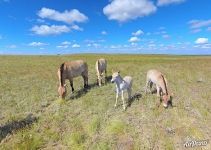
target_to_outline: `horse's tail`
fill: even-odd
[[[87,73],[87,77],[88,75],[88,66],[87,62],[84,62],[85,66],[85,70]]]
[[[164,87],[167,95],[168,95],[167,85],[165,77],[162,75],[161,75],[164,83]]]
[[[99,69],[100,63],[98,59],[96,62],[96,66],[97,76],[100,72],[99,73],[100,70]]]
[[[60,67],[60,83],[62,87],[64,82],[63,80],[63,76],[64,68],[64,63],[62,63]]]
[[[101,61],[97,60],[97,69],[99,72],[99,68],[100,62]]]

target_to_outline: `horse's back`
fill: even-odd
[[[65,62],[66,71],[68,76],[73,77],[79,76],[83,74],[81,73],[88,73],[88,66],[86,62],[82,60],[74,60],[76,61]]]
[[[125,76],[123,79],[128,85],[130,88],[132,85],[133,80],[131,76]]]
[[[156,82],[158,79],[159,78],[161,77],[162,73],[159,71],[155,69],[152,69],[148,71],[147,74],[147,78],[151,80],[152,82]]]

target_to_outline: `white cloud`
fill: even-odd
[[[137,43],[131,43],[131,46],[136,47],[137,45]]]
[[[36,47],[48,45],[48,44],[40,42],[32,42],[27,45],[31,46]]]
[[[107,32],[106,31],[102,31],[101,34],[103,35],[107,35]]]
[[[131,37],[129,40],[129,42],[133,43],[136,42],[140,41],[141,40],[137,37]]]
[[[61,26],[53,25],[49,26],[47,25],[43,25],[39,26],[35,25],[37,26],[32,27],[31,31],[35,33],[33,34],[42,35],[57,35],[62,33],[66,33],[70,31],[70,27],[69,29],[66,25],[59,25]]]
[[[75,22],[84,22],[88,20],[88,17],[84,15],[84,14],[80,12],[76,9],[68,10],[70,11],[66,10],[63,12],[62,13],[57,11],[56,10],[43,7],[38,13],[38,16],[44,19],[44,18],[53,20],[58,21],[64,22],[70,24],[74,23]]]
[[[208,42],[208,38],[199,38],[194,42],[197,44],[207,44]]]
[[[87,43],[87,47],[91,47],[93,45],[89,43],[88,45]]]
[[[184,2],[186,0],[158,0],[157,4],[158,6],[162,6],[171,4],[180,3]]]
[[[65,41],[60,44],[62,45],[70,45],[72,43],[68,41]]]
[[[78,44],[74,44],[73,43],[72,48],[79,48],[81,46]]]
[[[60,48],[65,49],[69,47],[69,45],[58,45],[57,48]]]
[[[134,36],[138,36],[142,34],[143,34],[145,33],[141,30],[139,30],[131,34]]]
[[[190,32],[192,33],[196,33],[201,32],[201,29],[195,29]]]
[[[192,20],[187,23],[191,26],[189,27],[193,29],[204,27],[211,25],[211,20]]]
[[[59,46],[58,44],[57,48],[61,48],[64,49],[69,48],[69,47],[71,44],[71,42],[67,41],[62,42]]]
[[[161,36],[165,39],[169,39],[171,37],[167,34],[165,34]]]
[[[149,15],[155,12],[157,8],[156,7],[153,3],[152,1],[148,0],[112,0],[111,3],[104,7],[103,10],[104,14],[107,16],[109,20],[116,20],[120,22],[125,22],[129,20],[132,20]]]
[[[73,25],[72,27],[71,25],[71,29],[73,29],[79,31],[83,31],[83,28],[82,28],[77,25]]]

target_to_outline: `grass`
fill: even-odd
[[[184,149],[184,142],[189,138],[198,140],[211,139],[211,95],[210,91],[211,83],[211,76],[210,72],[211,64],[211,56],[176,56],[154,55],[105,55],[83,54],[85,55],[47,56],[0,56],[1,63],[0,82],[0,149],[91,149],[95,150],[126,149]],[[101,87],[95,86],[96,79],[95,66],[95,61],[102,56],[108,60],[108,75],[111,75],[111,69],[120,70],[122,76],[129,75],[133,77],[133,94],[141,94],[140,98],[133,101],[130,107],[123,111],[121,98],[119,99],[117,108],[114,108],[115,98],[115,85],[110,83],[105,84]],[[56,73],[59,66],[63,61],[82,59],[88,61],[89,71],[89,82],[92,87],[86,92],[82,92],[83,85],[83,81],[81,77],[74,79],[75,94],[70,92],[70,86],[68,82],[68,97],[64,100],[59,99],[57,92],[58,81]],[[153,68],[159,69],[166,75],[170,91],[174,94],[173,99],[173,104],[175,107],[168,109],[156,106],[159,101],[155,94],[151,95],[145,95],[143,91],[145,85],[146,71]],[[36,122],[19,128],[17,121],[26,120],[29,113],[38,118]],[[7,131],[9,123],[12,127],[12,131],[5,135]],[[208,144],[204,149],[211,149],[210,143]]]

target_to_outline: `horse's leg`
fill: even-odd
[[[74,92],[73,81],[72,77],[70,80],[69,78],[71,89],[72,87],[72,92]]]
[[[87,85],[86,82],[87,84],[87,79],[85,75],[82,75],[84,82],[84,88],[88,87],[87,86]]]
[[[96,82],[98,86],[99,84],[99,73],[97,71],[96,77],[97,75],[97,79]]]
[[[102,73],[98,72],[98,83],[100,87],[102,82],[101,79],[101,74]]]
[[[126,110],[126,108],[124,98],[124,91],[123,90],[121,91],[123,104],[123,109]]]
[[[146,95],[147,93],[149,82],[148,78],[146,81],[145,92]]]
[[[107,69],[105,69],[105,85],[107,82]]]
[[[131,88],[129,88],[127,89],[128,95],[128,100],[132,99],[131,98],[131,90],[132,92]]]
[[[84,88],[87,88],[88,86],[88,71],[84,71],[82,74],[82,75],[84,82]]]
[[[157,90],[157,97],[161,96],[160,95],[160,88],[157,84],[156,86]]]
[[[117,105],[119,94],[118,89],[116,92],[116,101],[114,106],[116,109]]]

